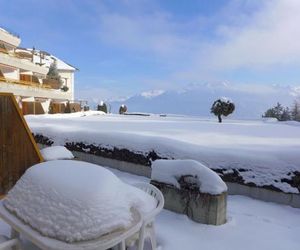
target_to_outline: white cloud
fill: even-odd
[[[270,0],[262,1],[258,4],[248,0],[232,0],[219,12],[210,17],[196,16],[186,20],[178,20],[175,15],[159,8],[159,6],[152,3],[149,8],[149,1],[144,1],[144,5],[135,7],[133,12],[127,12],[108,10],[101,13],[99,22],[100,36],[101,40],[107,43],[124,49],[128,49],[135,53],[159,58],[161,64],[166,65],[174,71],[169,80],[180,79],[199,79],[199,75],[204,79],[210,80],[214,73],[223,70],[233,70],[241,68],[249,68],[257,70],[284,65],[294,65],[300,63],[300,31],[299,27],[300,19],[300,0]],[[127,8],[133,7],[125,0]],[[255,6],[252,11],[248,11],[254,6]]]
[[[96,26],[97,37],[102,43],[126,52],[136,58],[145,58],[151,63],[155,61],[155,66],[167,70],[161,75],[148,75],[144,72],[137,71],[134,79],[124,81],[139,83],[134,85],[141,87],[137,91],[143,92],[142,89],[173,89],[191,82],[227,81],[221,75],[225,72],[231,72],[241,69],[250,69],[253,74],[257,72],[269,74],[283,67],[294,67],[300,65],[300,0],[267,0],[263,1],[241,0],[230,0],[224,8],[210,16],[206,17],[201,15],[180,19],[173,13],[161,8],[159,2],[146,0],[140,1],[133,1],[122,0],[119,5],[109,6],[103,1],[100,5],[96,4],[92,24]],[[80,91],[83,97],[97,96],[101,99],[113,99],[123,95],[124,89],[117,89],[112,87]],[[260,85],[241,85],[236,86],[243,91],[251,91],[256,93],[265,92],[272,92],[272,87]],[[118,82],[122,81],[122,71],[116,78]],[[124,95],[132,95],[132,92]]]
[[[252,15],[250,23],[246,26],[238,27],[223,26],[219,28],[222,32],[224,38],[224,42],[210,47],[209,53],[211,54],[210,65],[211,68],[229,69],[235,69],[240,67],[261,68],[284,65],[291,64],[300,64],[300,31],[299,27],[300,19],[300,0],[270,0],[265,2],[264,7]]]
[[[171,16],[166,13],[160,12],[154,12],[156,13],[141,15],[136,15],[132,16],[127,14],[113,13],[108,13],[101,15],[100,25],[101,29],[99,36],[101,40],[112,45],[122,47],[122,49],[128,49],[132,51],[146,53],[148,54],[155,53],[152,55],[164,58],[173,58],[173,57],[191,50],[192,41],[187,40],[187,38],[177,34],[178,30],[177,24],[173,23]]]

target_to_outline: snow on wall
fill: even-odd
[[[130,208],[134,207],[142,213],[146,213],[153,209],[156,205],[156,201],[149,195],[134,187],[124,183],[110,171],[97,165],[83,162],[68,160],[60,160],[56,161],[50,161],[38,164],[28,169],[22,177],[7,195],[4,201],[5,207],[42,234],[46,236],[55,238],[63,241],[70,242],[94,239],[104,234],[119,228],[124,228],[130,225],[132,219],[131,217]]]
[[[208,168],[202,164],[194,160],[157,160],[153,162],[152,167],[151,179],[154,180],[165,183],[170,184],[180,189],[180,185],[178,181],[182,176],[190,176],[195,177],[197,188],[198,186],[201,193],[208,193],[214,195],[220,194],[227,191],[227,187],[225,183],[216,173]]]
[[[124,148],[134,152],[146,154],[150,151],[154,151],[164,158],[173,159],[191,159],[196,160],[213,169],[244,169],[240,173],[245,183],[253,183],[258,186],[271,185],[285,192],[299,193],[298,189],[280,180],[285,179],[291,179],[294,172],[300,172],[300,123],[282,122],[271,122],[260,120],[234,120],[224,119],[224,123],[220,124],[214,119],[203,119],[192,117],[166,117],[150,116],[146,117],[134,116],[107,115],[75,117],[64,115],[57,116],[45,115],[25,116],[33,134],[41,134],[53,140],[55,145],[63,145],[67,142],[77,142],[91,144],[105,148]]]
[[[52,146],[54,147],[49,147],[45,148],[40,151],[45,161],[57,160],[72,159],[74,158],[74,156],[71,151],[70,151],[63,146]]]

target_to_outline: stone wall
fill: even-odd
[[[93,145],[86,145],[82,143],[66,143],[64,146],[71,150],[75,156],[82,160],[100,165],[107,166],[135,174],[145,176],[150,178],[151,174],[151,162],[157,159],[166,159],[153,151],[146,153],[132,152],[126,149],[110,148],[112,149],[103,148]],[[253,183],[244,183],[243,179],[240,174],[240,172],[248,170],[242,169],[233,169],[233,173],[227,173],[226,169],[211,169],[219,174],[219,175],[226,183],[228,187],[228,194],[233,195],[245,195],[257,199],[270,202],[275,202],[281,204],[289,205],[293,207],[300,208],[300,195],[298,194],[284,193],[275,187],[271,186],[258,187]],[[54,143],[52,140],[42,135],[38,134],[34,135],[36,142],[38,142],[40,146],[50,146]],[[283,179],[282,182],[292,181],[291,186],[300,188],[300,173],[296,173],[294,178],[290,180]]]
[[[151,184],[155,185],[156,187],[160,189],[164,196],[165,200],[165,206],[164,208],[178,213],[185,214],[190,218],[196,222],[206,224],[217,225],[221,225],[226,223],[227,206],[227,192],[217,195],[213,195],[206,193],[201,193],[197,190],[187,189],[179,189],[171,185],[151,180]]]

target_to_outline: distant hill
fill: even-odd
[[[126,100],[122,101],[111,102],[112,110],[113,113],[117,113],[118,109],[121,104],[126,104],[129,112],[169,113],[174,114],[179,114],[203,116],[210,116],[210,108],[214,100],[220,97],[227,97],[233,100],[236,105],[236,110],[231,117],[240,118],[258,118],[270,107],[279,102],[285,105],[290,106],[300,93],[300,88],[286,86],[262,85],[231,85],[224,83],[211,83],[209,84],[204,84],[190,85],[185,88],[178,90],[171,90],[167,91],[159,90],[154,90],[142,93],[131,97]]]

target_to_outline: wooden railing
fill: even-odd
[[[5,49],[0,47],[0,52],[6,54],[8,54],[8,51]]]
[[[48,84],[44,84],[46,83],[40,84],[35,82],[20,80],[8,78],[0,77],[0,81],[8,83],[17,84],[33,87],[37,87],[41,88],[52,89],[50,85]]]

